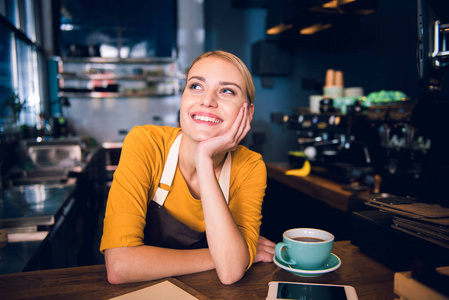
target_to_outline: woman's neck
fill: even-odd
[[[196,176],[196,170],[195,157],[197,149],[199,143],[188,138],[187,136],[183,136],[180,146],[178,161],[178,166],[182,172],[184,177],[187,179],[187,177],[191,178],[192,176]],[[213,157],[213,164],[217,179],[219,176],[226,157],[226,153]]]

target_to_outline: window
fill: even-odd
[[[6,97],[13,88],[13,78],[12,61],[13,61],[11,53],[13,37],[12,33],[6,29],[4,25],[0,23],[0,102],[2,106],[3,102]]]
[[[36,13],[35,1],[31,0],[0,0],[0,143],[11,135],[17,133],[19,125],[34,126],[37,122],[42,109],[40,89],[41,85],[38,68],[38,62],[39,56],[44,54],[39,49],[36,38],[36,30],[35,17]]]

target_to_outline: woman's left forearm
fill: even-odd
[[[220,280],[225,284],[231,284],[239,280],[243,276],[250,261],[250,257],[248,247],[242,234],[236,224],[229,209],[220,187],[216,179],[212,161],[204,157],[204,161],[199,164],[201,166],[197,170],[205,222],[206,233],[210,252],[212,256]]]

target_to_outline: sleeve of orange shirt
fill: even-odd
[[[177,130],[171,130],[168,134],[163,131],[168,131],[167,127],[145,126],[140,127],[134,127],[127,136],[124,142],[118,167],[114,174],[113,182],[109,193],[104,222],[103,234],[100,249],[102,252],[106,249],[118,247],[129,247],[143,245],[143,235],[149,195],[153,195],[155,190],[155,185],[159,182],[163,167],[166,155],[166,150],[171,144],[176,136]]]

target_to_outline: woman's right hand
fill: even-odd
[[[199,143],[196,155],[196,162],[200,158],[208,157],[213,158],[218,155],[226,153],[226,152],[235,150],[242,139],[244,138],[251,128],[250,125],[252,115],[249,111],[249,107],[246,102],[240,109],[238,115],[230,129],[225,133],[219,136],[214,137]]]

